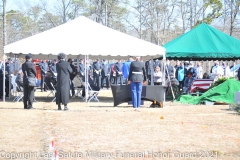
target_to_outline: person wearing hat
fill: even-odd
[[[68,105],[70,94],[70,75],[73,71],[69,63],[65,60],[66,56],[64,53],[59,53],[58,56],[59,61],[56,65],[57,75],[57,85],[56,90],[57,88],[56,99],[56,103],[58,106],[58,110],[62,110],[61,108],[61,104],[65,105],[64,106],[64,110],[68,110],[67,103]]]
[[[132,96],[132,103],[134,108],[140,108],[141,101],[142,87],[143,83],[146,84],[146,81],[147,79],[144,64],[144,63],[140,61],[140,57],[136,57],[136,61],[131,62],[129,74],[128,79],[128,84],[130,84]]]
[[[34,92],[34,87],[29,86],[28,84],[27,77],[30,78],[36,78],[36,69],[33,63],[32,62],[32,57],[31,55],[27,55],[25,56],[26,62],[22,64],[22,71],[24,75],[23,78],[24,87],[23,85],[24,91],[24,109],[33,109]]]
[[[109,79],[110,69],[108,64],[106,60],[103,60],[101,74],[102,78],[101,76],[101,88],[103,88],[104,84],[104,80],[106,80],[106,88],[109,89]]]
[[[96,60],[97,61],[93,63],[93,78],[94,82],[96,85],[96,86],[100,88],[100,87],[101,81],[100,83],[101,79],[100,80],[101,74],[102,66],[98,57]]]
[[[44,84],[45,76],[49,69],[48,62],[47,64],[46,59],[44,59],[44,61],[43,59],[41,63],[39,63],[39,65],[41,72],[41,92],[43,92],[43,90],[46,91],[45,85]]]

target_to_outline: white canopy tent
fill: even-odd
[[[29,53],[32,54],[33,58],[41,58],[56,59],[58,54],[61,52],[65,53],[69,58],[78,58],[83,55],[87,60],[89,56],[92,58],[104,58],[121,59],[125,58],[129,56],[141,56],[147,59],[158,58],[161,56],[165,57],[165,48],[137,38],[131,36],[121,32],[112,29],[95,22],[83,16],[81,16],[67,23],[61,25],[54,28],[35,35],[16,42],[5,46],[4,49],[4,54],[7,54],[9,56],[17,55],[18,57],[22,57]]]
[[[130,55],[135,56],[142,56],[152,58],[152,56],[159,58],[159,56],[165,55],[165,48],[139,39],[131,36],[112,29],[95,22],[85,17],[82,16],[72,21],[61,25],[54,28],[24,39],[8,45],[4,47],[4,53],[8,54],[27,54],[31,53],[35,58],[39,57],[48,56],[48,58],[56,58],[56,55],[62,52],[66,54],[71,57],[76,57],[76,55],[105,56],[105,58],[111,56],[115,59],[123,58]]]

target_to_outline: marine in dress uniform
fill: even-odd
[[[140,62],[140,57],[136,57],[136,61],[133,61],[130,66],[130,70],[128,80],[129,80],[128,83],[129,85],[130,83],[132,96],[133,107],[135,108],[139,108],[141,103],[141,99],[142,87],[143,82],[145,83],[147,78],[146,77],[145,69],[144,64],[143,62]]]
[[[93,63],[93,78],[96,85],[96,86],[100,87],[100,86],[101,82],[100,84],[101,78],[101,71],[102,67],[100,62],[98,58],[97,61]]]
[[[106,88],[109,89],[109,74],[110,72],[109,65],[108,65],[106,60],[103,60],[101,74],[101,88],[103,88],[104,84],[104,80],[106,80]]]
[[[122,64],[120,59],[116,64],[115,62],[114,68],[116,72],[116,75],[115,84],[118,85],[118,77],[120,79],[120,83],[122,86],[123,82],[123,78],[122,69]]]
[[[46,89],[44,85],[44,82],[46,74],[48,71],[48,67],[49,69],[48,64],[48,62],[47,64],[45,58],[44,61],[43,59],[41,63],[39,63],[39,65],[41,72],[41,90],[43,93],[43,90],[46,91]]]

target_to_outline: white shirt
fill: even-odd
[[[197,66],[199,67],[196,67],[197,74],[197,78],[200,79],[204,78],[203,77],[203,71],[201,66]]]
[[[212,70],[212,75],[211,76],[213,79],[218,78],[222,76],[223,76],[224,72],[222,66],[216,65],[218,66],[214,66]],[[219,75],[214,75],[217,74]]]

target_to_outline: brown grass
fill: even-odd
[[[52,98],[44,99],[45,93],[36,92],[37,98],[40,102],[34,104],[35,110],[23,110],[23,102],[14,103],[10,102],[0,103],[0,149],[6,152],[26,152],[25,156],[29,152],[36,152],[38,157],[30,157],[30,159],[48,159],[46,153],[54,153],[49,146],[52,143],[51,138],[54,138],[55,148],[59,153],[60,157],[64,151],[66,153],[65,158],[60,159],[87,159],[86,155],[87,151],[94,151],[95,155],[91,159],[100,159],[97,153],[101,152],[103,157],[103,153],[110,152],[115,156],[117,152],[119,157],[112,157],[112,159],[189,159],[207,159],[206,157],[200,158],[200,153],[204,156],[208,156],[213,152],[213,157],[209,159],[216,159],[216,153],[219,159],[228,160],[240,159],[240,117],[227,110],[228,106],[224,106],[184,105],[167,102],[163,108],[149,108],[150,103],[146,102],[142,108],[136,110],[124,103],[118,107],[113,107],[113,102],[110,91],[102,91],[100,95],[100,103],[95,102],[85,103],[80,98],[70,99],[69,107],[70,111],[57,111],[57,104],[50,102]],[[174,158],[174,151],[179,151],[184,158]],[[76,152],[84,154],[82,158],[74,158]],[[154,158],[149,154],[153,152],[161,158]],[[141,152],[131,158],[130,152]],[[186,158],[191,151],[191,156],[197,156],[197,158],[192,157]],[[120,153],[126,152],[123,157],[119,158]],[[72,152],[72,158],[69,157]],[[164,155],[169,157],[163,158]],[[101,159],[108,159],[106,157]]]

